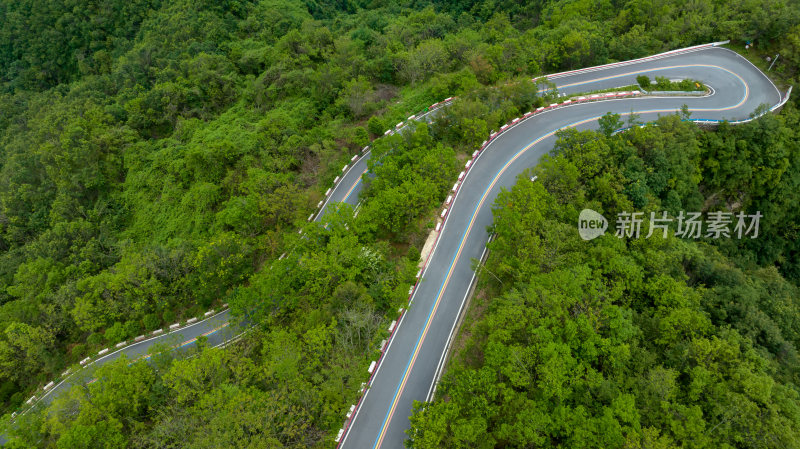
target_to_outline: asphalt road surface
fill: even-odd
[[[691,109],[693,119],[746,119],[760,104],[775,105],[782,99],[777,89],[765,75],[736,53],[719,47],[708,47],[656,59],[547,77],[557,85],[559,93],[579,93],[636,84],[636,75],[663,76],[671,79],[690,78],[702,81],[713,89],[713,94],[705,97],[642,97],[573,104],[552,109],[532,116],[496,137],[480,154],[468,172],[447,216],[438,241],[412,299],[412,304],[402,317],[367,391],[342,438],[341,447],[357,449],[374,448],[403,448],[413,401],[428,399],[447,344],[473,279],[471,259],[481,257],[489,237],[486,227],[492,224],[491,207],[501,188],[510,188],[523,170],[536,165],[541,157],[553,148],[556,131],[563,128],[596,129],[598,118],[608,112],[622,114],[623,121],[633,110],[643,122],[653,120],[660,115],[673,114],[685,104]]]
[[[598,117],[608,112],[620,113],[624,118],[631,112],[638,114],[641,121],[653,120],[662,115],[675,113],[684,103],[691,109],[693,119],[732,120],[746,119],[761,103],[773,107],[782,97],[768,78],[746,60],[730,50],[717,47],[706,47],[650,59],[548,76],[560,93],[569,94],[636,84],[636,75],[663,76],[671,79],[690,78],[700,80],[713,89],[713,95],[701,97],[645,97],[608,100],[563,106],[534,115],[499,135],[482,151],[468,172],[452,204],[439,238],[406,313],[402,317],[364,397],[347,426],[339,446],[349,448],[403,448],[414,399],[423,401],[429,398],[447,345],[473,279],[471,259],[480,257],[489,238],[486,228],[492,223],[491,205],[502,187],[510,188],[523,170],[536,165],[541,157],[553,148],[555,131],[563,128],[596,129]],[[37,398],[37,402],[45,405],[74,384],[91,381],[93,368],[126,354],[131,361],[144,358],[155,343],[186,351],[204,334],[210,346],[220,346],[238,337],[246,327],[231,321],[228,311],[224,310],[203,321],[123,348],[96,359],[83,370],[71,376]],[[368,152],[348,168],[315,218],[319,222],[333,203],[344,202],[355,205],[362,187],[361,175],[366,172]],[[430,120],[434,112],[422,118]]]

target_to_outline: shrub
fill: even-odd
[[[668,78],[664,77],[657,77],[655,78],[656,82],[656,88],[659,90],[663,91],[670,90],[672,85],[672,84]]]
[[[126,339],[126,332],[125,328],[121,322],[115,322],[113,325],[106,329],[105,334],[105,338],[109,343],[114,344],[118,343]]]
[[[382,135],[386,128],[386,125],[384,120],[377,116],[373,116],[368,120],[367,127],[368,131],[372,134],[376,136]]]
[[[201,306],[196,305],[192,305],[184,314],[185,317],[200,317],[204,314],[205,310],[200,307]]]
[[[160,321],[157,316],[158,315],[152,314],[147,314],[143,319],[143,323],[146,330],[150,331],[154,330],[159,327]]]
[[[412,262],[415,264],[418,263],[421,256],[420,250],[416,248],[416,246],[411,245],[413,246],[410,246],[407,254],[407,258]]]
[[[141,325],[138,321],[130,320],[124,324],[125,333],[126,337],[135,337],[142,330]]]
[[[93,346],[97,346],[101,345],[104,341],[104,336],[98,333],[91,333],[87,338],[87,344]]]
[[[13,408],[18,407],[23,403],[24,397],[22,392],[18,391],[12,395],[8,402],[9,407]]]
[[[0,402],[6,402],[7,399],[13,395],[18,388],[14,382],[10,381],[4,381],[0,387]]]
[[[650,88],[651,82],[649,77],[645,75],[640,75],[636,77],[636,80],[639,86],[643,89],[648,89]]]
[[[163,321],[167,323],[173,323],[176,318],[176,317],[175,313],[171,310],[167,310],[162,313],[162,315]]]
[[[353,144],[357,146],[359,149],[369,144],[369,137],[368,133],[366,129],[362,127],[357,127],[354,132],[352,140]]]
[[[87,351],[87,346],[84,344],[80,343],[75,345],[71,348],[70,352],[73,358],[76,360],[82,359],[85,355]]]

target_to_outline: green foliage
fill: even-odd
[[[176,316],[174,311],[170,310],[165,310],[162,314],[161,321],[163,322],[167,322],[171,323],[175,321]]]
[[[395,245],[426,225],[459,171],[458,154],[470,154],[492,130],[546,101],[529,78],[548,72],[637,57],[686,45],[724,39],[778,39],[783,60],[774,70],[796,73],[798,16],[794,5],[772,0],[688,6],[671,1],[653,5],[631,0],[612,5],[595,1],[495,2],[418,2],[148,1],[90,3],[30,0],[0,2],[0,385],[17,389],[3,404],[13,408],[34,389],[96,349],[192,316],[230,298],[234,307],[275,325],[273,337],[296,349],[297,359],[281,360],[278,346],[252,357],[273,375],[261,385],[228,380],[206,384],[208,396],[178,406],[164,401],[172,392],[153,379],[147,400],[152,407],[131,416],[81,398],[55,413],[46,427],[41,416],[19,425],[28,446],[93,447],[230,446],[238,434],[251,436],[234,445],[307,447],[326,445],[361,382],[364,361],[379,335],[380,316],[394,311],[413,275],[413,257],[400,258]],[[795,114],[762,122],[708,136],[673,120],[608,141],[585,133],[566,133],[558,150],[570,157],[548,161],[540,178],[560,205],[592,196],[610,211],[657,203],[670,210],[703,208],[706,192],[718,192],[713,207],[737,204],[767,211],[762,242],[733,242],[719,250],[752,267],[777,264],[782,275],[797,280],[796,195]],[[461,98],[415,132],[377,141],[361,214],[338,219],[354,232],[311,230],[320,241],[299,241],[295,234],[345,160],[398,121],[454,94]],[[737,314],[763,324],[762,316],[748,312],[766,296],[760,294]],[[772,326],[763,325],[765,346],[783,346]],[[264,427],[264,407],[275,432],[253,435],[251,429]],[[642,446],[664,440],[645,428]],[[295,251],[303,257],[272,264],[278,255]],[[618,434],[609,430],[608,446],[618,443]]]
[[[532,83],[526,78],[518,78],[497,87],[476,89],[463,95],[447,108],[439,113],[436,121],[431,126],[431,134],[448,144],[469,154],[477,148],[486,138],[491,131],[497,129],[512,119],[518,117],[526,112],[544,104],[547,97],[540,97],[538,91],[540,85]]]
[[[143,322],[145,329],[149,331],[154,330],[159,327],[161,322],[156,314],[148,314],[143,317]]]
[[[74,2],[56,1],[41,2],[35,1],[4,1],[0,7],[0,21],[3,25],[0,31],[0,80],[18,88],[48,88],[83,75],[109,73],[115,55],[129,48],[144,19],[161,5],[160,1],[145,0],[129,2],[122,1],[78,6]]]
[[[217,349],[204,350],[192,359],[170,362],[160,371],[145,363],[130,364],[123,358],[104,366],[96,373],[100,380],[84,388],[75,387],[48,406],[48,414],[34,415],[40,430],[36,444],[60,448],[144,448],[154,446],[225,447],[281,447],[296,448],[319,447],[322,440],[320,409],[304,407],[305,398],[287,386],[272,388],[262,381],[263,375],[254,360],[262,359],[258,348],[249,347],[243,355]],[[31,441],[23,434],[11,438],[11,447],[30,447]],[[147,428],[143,420],[152,420]]]
[[[73,346],[70,351],[71,359],[74,361],[82,360],[87,353],[87,344],[80,343]]]
[[[252,267],[252,263],[249,259],[252,251],[243,239],[232,233],[226,233],[211,241],[199,248],[192,263],[194,270],[192,282],[195,295],[195,301],[202,306],[207,307],[216,299],[224,296],[226,286],[235,285],[241,282],[248,273],[248,267]]]
[[[87,344],[94,346],[98,346],[103,344],[104,340],[104,338],[103,334],[92,332],[87,336],[86,340]]]
[[[403,283],[413,277],[412,268],[403,267],[399,272],[392,272],[394,264],[389,261],[385,243],[377,246],[367,232],[352,232],[347,228],[361,229],[363,221],[354,219],[352,209],[346,205],[340,205],[337,211],[326,216],[327,227],[324,223],[311,223],[306,226],[302,235],[295,233],[289,243],[292,250],[284,259],[274,262],[270,269],[261,271],[250,278],[250,286],[238,289],[232,296],[232,307],[247,312],[256,321],[269,323],[275,320],[281,322],[299,319],[298,312],[313,307],[316,319],[338,315],[337,310],[353,308],[357,309],[378,307],[380,311],[391,310],[401,295]]]
[[[651,82],[650,78],[646,75],[638,75],[636,78],[637,83],[642,89],[649,90],[651,89]]]
[[[48,353],[53,344],[53,336],[44,328],[37,326],[31,326],[24,323],[13,323],[4,328],[4,340],[0,341],[0,366],[8,379],[17,382],[24,381],[35,375],[51,357]]]
[[[124,331],[123,335],[127,338],[132,338],[138,335],[142,329],[142,328],[139,322],[133,320],[129,320],[124,323]]]
[[[346,113],[350,115],[352,118],[359,119],[374,112],[378,108],[377,95],[372,85],[367,78],[361,76],[357,78],[345,83],[337,101],[337,105]]]
[[[620,115],[609,112],[601,117],[598,121],[601,131],[605,136],[609,137],[616,131],[623,127],[623,123],[620,118]]]
[[[370,133],[374,136],[379,136],[383,134],[386,128],[386,124],[380,117],[376,116],[372,116],[368,121],[367,126]]]
[[[473,71],[464,68],[457,72],[447,73],[438,73],[432,80],[430,89],[430,93],[433,98],[441,99],[453,96],[458,96],[470,92],[479,87],[478,81]]]
[[[407,257],[410,262],[415,263],[419,263],[421,255],[419,249],[416,248],[418,247],[411,245],[413,246],[410,246],[406,257]]]
[[[122,341],[127,337],[127,333],[124,326],[121,322],[115,322],[114,324],[106,329],[104,334],[105,338],[109,343],[114,344],[118,343]]]
[[[398,239],[413,226],[416,219],[424,213],[440,204],[458,171],[458,163],[454,151],[433,140],[425,123],[419,123],[413,130],[376,141],[372,149],[372,158],[368,161],[369,171],[374,176],[364,175],[365,189],[361,195],[365,200],[360,219],[378,235],[384,237],[391,236]]]
[[[684,79],[675,81],[671,81],[669,78],[661,76],[655,76],[655,83],[646,88],[647,90],[666,91],[703,91],[707,88],[700,82],[692,79]],[[638,76],[637,81],[641,84],[643,80],[640,81]],[[646,87],[642,86],[643,90]]]
[[[496,200],[491,251],[480,281],[490,299],[477,296],[469,336],[463,337],[432,403],[417,405],[411,420],[410,447],[702,447],[797,447],[800,443],[797,348],[800,326],[791,317],[800,312],[797,286],[785,280],[774,267],[748,269],[721,254],[716,247],[675,238],[619,239],[610,232],[590,242],[581,240],[574,228],[580,210],[588,206],[610,217],[639,200],[625,185],[635,179],[643,190],[641,208],[658,211],[665,190],[688,202],[697,192],[700,176],[681,177],[712,157],[703,139],[715,140],[746,132],[740,143],[761,141],[755,130],[781,120],[771,116],[739,129],[723,127],[717,132],[699,133],[694,126],[666,116],[656,126],[637,129],[611,137],[571,130],[561,134],[555,156],[535,168],[539,181],[531,184],[526,173],[511,190],[502,192]],[[680,142],[688,154],[660,153]],[[784,142],[787,151],[796,151],[796,144]],[[774,139],[781,142],[780,129],[773,129]],[[757,441],[744,439],[743,435],[759,435]]]

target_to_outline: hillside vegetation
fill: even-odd
[[[704,132],[674,116],[660,118],[656,124],[612,136],[572,130],[561,135],[554,154],[496,199],[490,256],[481,272],[482,291],[475,298],[455,354],[431,404],[419,405],[412,419],[411,448],[481,448],[504,447],[658,448],[679,447],[714,448],[800,448],[800,291],[773,266],[758,266],[752,248],[768,249],[781,233],[795,231],[798,217],[781,215],[800,187],[800,146],[794,133],[800,117],[794,109],[780,117],[768,116],[738,128],[722,127],[716,132]],[[645,220],[640,238],[618,238],[613,225],[618,212],[632,211],[678,214],[678,210],[731,210],[723,200],[712,201],[704,192],[723,198],[740,195],[741,186],[755,184],[776,165],[784,168],[766,186],[748,189],[750,196],[734,210],[779,214],[755,237],[689,240],[676,237],[674,223],[666,239],[658,229],[648,239],[649,219]],[[579,211],[587,207],[602,213],[611,221],[609,232],[594,240],[583,242],[576,231]],[[741,151],[735,165],[750,172],[733,181],[719,152],[726,141],[736,141]],[[768,165],[751,171],[753,160],[768,161]]]
[[[758,64],[769,51],[782,53],[773,71],[783,84],[795,82],[800,64],[800,9],[795,1],[753,0],[731,2],[553,1],[398,2],[378,1],[117,1],[81,3],[58,0],[0,1],[0,403],[6,412],[16,411],[36,389],[95,351],[226,303],[258,325],[233,351],[200,347],[192,359],[159,358],[152,364],[111,363],[94,374],[103,380],[71,391],[46,409],[25,416],[8,429],[12,447],[328,447],[365,376],[364,368],[385,335],[386,317],[393,317],[415,275],[421,244],[465,154],[470,154],[492,129],[544,102],[529,78],[545,73],[632,58],[688,45],[728,39],[756,42],[749,54]],[[759,268],[798,283],[795,128],[790,106],[787,118],[772,118],[746,128],[702,134],[687,124],[682,129],[703,148],[694,176],[675,170],[679,181],[658,178],[684,141],[647,141],[661,152],[645,166],[632,160],[619,177],[605,173],[606,190],[639,206],[658,200],[669,206],[758,207],[765,213],[763,239],[718,245],[719,257],[730,256],[744,276]],[[326,228],[305,222],[344,163],[391,125],[453,94],[463,96],[433,124],[373,144],[382,164],[374,166],[359,215],[342,206]]]

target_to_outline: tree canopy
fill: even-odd
[[[495,128],[548,100],[529,79],[544,73],[633,58],[688,45],[732,38],[734,46],[753,41],[748,57],[761,66],[765,55],[782,54],[772,71],[784,84],[796,82],[800,58],[800,11],[795,2],[756,0],[702,3],[580,0],[494,1],[287,1],[283,0],[83,2],[56,0],[0,1],[0,404],[7,413],[20,409],[25,398],[91,353],[226,303],[258,325],[244,340],[242,357],[206,348],[193,359],[145,366],[117,363],[98,372],[102,380],[70,392],[50,407],[21,419],[9,430],[13,445],[55,447],[213,447],[235,439],[242,447],[327,447],[363,380],[365,367],[414,278],[419,252],[464,158]],[[674,118],[618,139],[587,133],[564,133],[556,157],[543,163],[539,178],[558,205],[590,198],[612,212],[628,207],[701,210],[758,209],[764,212],[762,239],[709,242],[718,252],[684,273],[716,279],[718,312],[704,309],[711,334],[725,342],[750,341],[756,353],[791,355],[795,337],[790,306],[798,276],[796,114],[790,105],[785,116],[768,117],[748,126],[703,132]],[[324,226],[304,222],[345,163],[372,141],[373,155],[359,212],[342,205]],[[401,135],[380,138],[388,127],[454,94],[461,97],[429,124],[421,123]],[[488,267],[509,283],[531,264],[509,258]],[[629,396],[614,405],[627,427],[637,426]],[[751,371],[760,376],[770,368],[738,346]],[[537,239],[520,239],[532,254],[544,253]],[[775,385],[789,385],[790,372],[776,368]],[[123,411],[120,394],[129,395],[137,407]],[[735,419],[726,415],[709,426],[727,427]],[[622,273],[637,265],[623,258],[616,263]],[[589,275],[581,287],[601,288]],[[553,381],[552,388],[566,398],[563,384]],[[695,420],[696,409],[674,412]],[[725,338],[715,328],[731,327]]]
[[[588,207],[612,219],[625,210],[661,211],[733,209],[753,210],[764,205],[763,199],[795,201],[783,188],[796,182],[798,143],[781,134],[795,128],[798,115],[794,109],[783,116],[767,116],[743,127],[721,127],[717,132],[704,132],[674,116],[614,136],[588,131],[563,131],[552,156],[534,169],[536,183],[523,175],[512,189],[501,193],[496,201],[489,254],[464,332],[432,403],[417,406],[409,433],[410,448],[463,447],[800,447],[800,396],[798,362],[800,297],[797,284],[784,278],[767,254],[784,232],[792,232],[798,217],[782,215],[765,221],[757,239],[692,240],[676,237],[674,226],[665,237],[618,238],[611,229],[595,240],[583,241],[576,230],[580,210]],[[730,161],[718,153],[720,142],[736,138],[741,149],[735,164],[742,177],[719,176],[718,167]],[[770,167],[781,167],[761,189],[753,186]],[[751,157],[769,163],[755,170]],[[795,264],[781,267],[791,276]],[[728,195],[734,195],[738,201],[733,207]],[[777,151],[783,157],[767,157]]]

